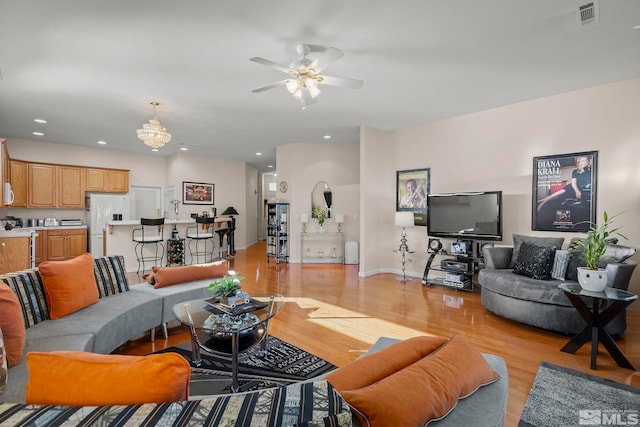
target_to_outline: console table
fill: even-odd
[[[591,369],[596,370],[596,361],[598,350],[598,344],[601,342],[618,365],[624,368],[635,370],[632,365],[604,328],[614,318],[625,308],[639,297],[635,294],[619,289],[607,287],[601,292],[585,291],[580,285],[563,283],[558,285],[586,322],[587,326],[570,340],[560,351],[573,354],[587,342],[591,340]],[[607,301],[611,303],[606,309],[600,311],[600,304]],[[583,297],[589,298],[593,301],[590,309]]]
[[[301,263],[333,263],[344,264],[344,238],[343,233],[339,232],[313,233],[308,233],[304,232],[301,237]]]

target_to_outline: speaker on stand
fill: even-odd
[[[428,245],[428,251],[431,253],[427,261],[423,275],[422,284],[424,285],[428,285],[427,281],[429,272],[432,262],[436,255],[442,248],[442,243],[440,239],[434,238],[429,238]]]

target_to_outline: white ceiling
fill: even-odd
[[[640,28],[640,0],[599,0],[599,22],[585,26],[579,24],[577,6],[583,3],[575,0],[439,0],[392,1],[348,0],[189,0],[0,0],[0,137],[35,139],[95,147],[98,140],[108,141],[105,148],[159,156],[175,154],[182,144],[193,154],[248,161],[262,171],[275,164],[275,148],[283,143],[323,142],[323,134],[333,135],[329,143],[358,143],[359,125],[391,130],[591,86],[640,76]],[[281,87],[254,95],[250,90],[287,77],[283,73],[249,61],[249,57],[260,56],[286,65],[298,57],[294,47],[300,42],[339,47],[346,55],[325,70],[324,74],[364,80],[364,86],[358,90],[323,86],[317,103],[304,109]],[[174,137],[159,153],[153,153],[136,138],[136,130],[152,117],[152,100],[159,101],[158,118]],[[45,126],[34,122],[35,117],[48,120]],[[45,133],[42,138],[31,134],[37,129]]]

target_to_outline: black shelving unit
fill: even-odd
[[[274,259],[276,263],[283,262],[288,262],[289,256],[288,225],[289,219],[289,203],[269,203],[267,206],[267,261]]]

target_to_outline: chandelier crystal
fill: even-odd
[[[150,103],[153,107],[153,117],[148,124],[143,124],[143,129],[137,129],[137,137],[145,143],[145,144],[153,149],[159,149],[171,140],[171,134],[167,132],[166,128],[158,121],[156,114],[156,107],[160,104],[154,101]]]

